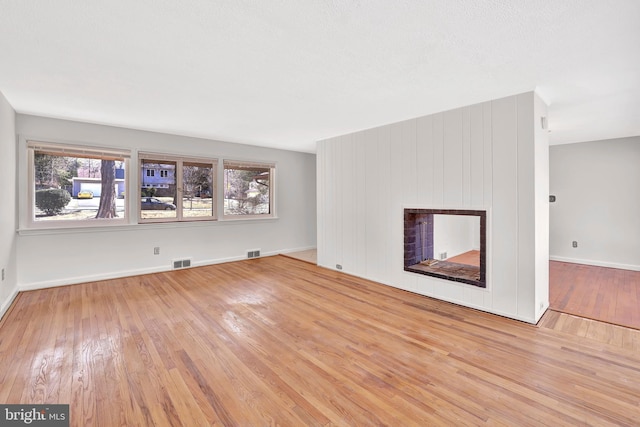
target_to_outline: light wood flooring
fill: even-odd
[[[283,255],[288,257],[304,261],[316,265],[317,263],[317,249],[311,249],[309,250],[302,251],[287,253]]]
[[[640,272],[554,261],[550,261],[550,308],[557,311],[619,325],[640,329]]]
[[[479,267],[480,265],[480,251],[476,250],[472,250],[453,257],[448,258],[447,261],[455,263],[464,264]]]
[[[550,309],[575,316],[610,324],[628,327],[640,330],[640,272],[560,262],[550,260]],[[479,251],[471,251],[456,257],[451,257],[449,261],[479,266]],[[306,251],[291,253],[286,256],[317,264],[316,249]],[[593,331],[601,331],[611,328],[605,325],[594,326],[594,322],[583,322],[585,326],[577,329],[573,327],[568,329],[579,331],[589,329]],[[567,324],[575,325],[577,321],[567,321]]]
[[[538,324],[539,327],[551,329],[558,332],[595,341],[608,344],[636,352],[640,352],[640,330],[625,327],[556,311],[549,309],[544,315]]]
[[[539,327],[424,297],[282,256],[273,257],[21,293],[0,324],[0,403],[70,403],[72,426],[212,426],[304,426],[352,425],[357,426],[498,425],[511,426],[640,425],[640,355],[636,350],[563,331],[558,317]]]

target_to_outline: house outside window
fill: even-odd
[[[222,183],[218,181],[217,158],[186,157],[159,153],[138,153],[139,190],[131,192],[128,176],[130,150],[27,140],[28,192],[25,208],[27,228],[63,228],[117,225],[136,223],[217,220],[219,214],[226,220],[275,218],[275,163],[223,160],[224,168],[220,173]],[[138,220],[127,218],[132,203],[138,203]]]
[[[130,153],[125,150],[117,150],[94,147],[77,146],[34,141],[28,141],[27,146],[29,162],[29,225],[35,227],[68,227],[115,224],[126,222],[126,206],[125,191],[127,184],[126,174]]]
[[[186,158],[177,156],[155,153],[139,153],[141,175],[140,190],[140,210],[139,221],[143,223],[150,222],[195,221],[216,219],[215,182],[217,159]],[[160,174],[151,174],[147,172],[158,170]]]

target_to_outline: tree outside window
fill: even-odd
[[[266,165],[238,162],[224,161],[224,214],[231,216],[268,216],[273,214],[272,199],[272,188],[271,188],[273,169],[271,165]]]
[[[28,147],[32,161],[33,174],[30,179],[30,192],[33,192],[33,204],[30,209],[31,221],[44,224],[61,222],[78,223],[91,220],[124,220],[126,213],[124,197],[118,198],[119,194],[123,195],[126,187],[125,176],[127,153],[119,154],[86,147],[80,147],[34,142],[29,142]]]

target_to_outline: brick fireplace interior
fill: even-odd
[[[404,209],[404,270],[410,272],[426,275],[456,282],[468,284],[484,288],[486,287],[486,211],[472,210]]]

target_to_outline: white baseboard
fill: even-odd
[[[19,288],[20,291],[26,291],[50,288],[53,287],[71,285],[83,283],[99,281],[147,274],[161,272],[171,270],[167,267],[153,267],[143,269],[127,270],[91,275],[69,277],[62,279],[52,280],[32,283],[25,285],[21,285]]]
[[[163,272],[172,271],[169,265],[130,270],[116,271],[92,275],[86,275],[32,283],[20,286],[16,291],[28,291],[68,285],[99,281]],[[231,257],[203,260],[193,262],[192,267],[198,267],[223,263],[239,261],[247,259],[246,256]],[[271,256],[285,253],[296,252],[316,248],[314,247],[307,247],[303,248],[299,248],[268,252],[262,252],[261,257]]]
[[[0,307],[0,320],[1,320],[8,310],[18,294],[19,291],[17,287],[15,287],[6,300],[2,302],[2,304]]]
[[[466,301],[443,296],[438,294],[411,289],[398,285],[397,283],[385,281],[374,277],[368,277],[347,271],[338,270],[330,266],[322,265],[317,266],[334,271],[338,273],[350,275],[391,287],[438,300],[477,310],[491,314],[531,324],[537,324],[537,323],[548,307],[548,302],[543,303],[543,308],[535,314],[534,318],[525,317],[512,313],[505,312]],[[409,273],[404,272],[402,273],[412,275],[415,273]],[[489,292],[488,288],[481,290]],[[445,280],[443,279],[435,279],[438,280]]]
[[[305,247],[290,249],[284,250],[277,252],[280,254],[286,254],[290,253],[301,252],[309,250],[317,249],[317,247],[315,246],[308,246],[310,247]]]
[[[624,264],[612,262],[605,261],[591,260],[578,259],[563,257],[555,256],[550,256],[549,258],[551,261],[555,261],[571,263],[604,267],[620,269],[636,271],[640,271],[640,265]]]

